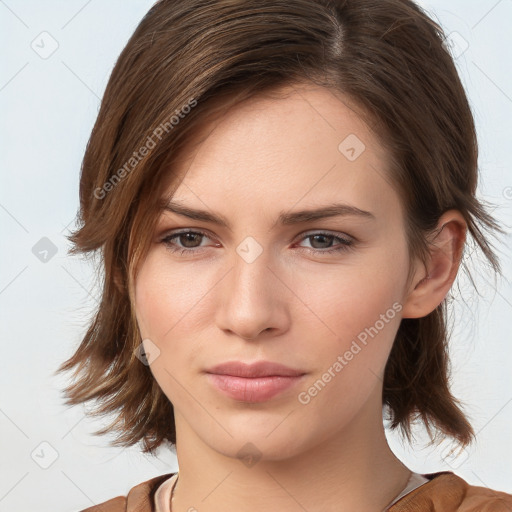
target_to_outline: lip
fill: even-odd
[[[305,374],[305,372],[287,367],[281,364],[265,361],[248,364],[241,362],[233,361],[218,365],[206,371],[210,383],[219,391],[233,399],[246,402],[264,402],[281,393],[298,383]]]
[[[250,378],[274,376],[295,377],[305,374],[306,372],[290,368],[281,364],[268,361],[260,361],[253,363],[246,363],[239,361],[229,361],[213,367],[205,372],[220,375],[228,375],[238,377]]]

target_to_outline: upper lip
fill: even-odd
[[[206,372],[215,374],[235,376],[239,377],[252,378],[270,376],[302,376],[305,372],[287,367],[281,364],[267,361],[260,361],[250,364],[239,361],[230,361],[215,366],[207,370]]]

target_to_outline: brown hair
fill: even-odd
[[[409,0],[159,0],[146,14],[123,50],[111,74],[83,160],[80,183],[79,227],[69,238],[73,245],[70,253],[101,253],[103,292],[100,305],[76,353],[61,365],[58,372],[74,369],[74,382],[66,388],[67,405],[97,400],[96,415],[115,413],[114,422],[99,434],[114,430],[119,434],[113,444],[128,446],[143,440],[143,452],[153,452],[162,442],[176,443],[173,408],[149,370],[134,354],[141,341],[133,307],[133,284],[161,205],[154,198],[159,197],[181,147],[209,115],[253,96],[274,91],[280,86],[309,82],[339,91],[350,99],[390,153],[393,165],[389,175],[401,196],[405,212],[410,256],[428,261],[428,237],[444,212],[455,207],[465,217],[471,237],[496,272],[500,272],[499,263],[482,230],[503,232],[475,195],[478,177],[476,132],[471,110],[440,26]],[[420,418],[430,432],[451,436],[466,446],[471,440],[474,432],[449,389],[446,311],[446,300],[425,318],[402,320],[384,373],[383,402],[392,413],[391,428],[399,428],[410,439],[412,422]]]

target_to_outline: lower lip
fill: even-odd
[[[211,383],[219,390],[231,398],[241,401],[248,402],[264,402],[283,392],[299,382],[303,376],[270,376],[254,378],[247,378],[228,375],[213,374],[207,373],[208,377]]]

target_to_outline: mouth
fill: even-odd
[[[216,390],[235,400],[255,403],[267,401],[295,385],[302,380],[306,372],[287,367],[277,363],[262,361],[250,364],[235,361],[218,365],[206,371],[207,376],[209,381]]]

